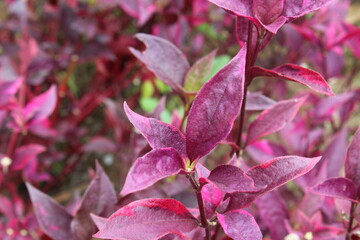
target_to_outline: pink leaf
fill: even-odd
[[[37,161],[37,155],[45,151],[46,149],[44,146],[36,144],[29,144],[20,147],[16,149],[16,150],[13,157],[14,162],[11,166],[11,170],[21,170],[25,168],[29,164],[31,164]]]
[[[255,220],[251,214],[245,211],[239,210],[230,211],[222,214],[217,213],[217,217],[226,235],[236,240],[262,240],[262,234]]]
[[[277,102],[273,107],[268,109],[264,111],[259,115],[257,117],[251,124],[248,130],[247,141],[246,146],[252,143],[258,139],[262,137],[278,131],[285,127],[286,124],[294,119],[300,107],[305,101],[306,97],[301,97],[303,98],[299,98],[283,101]]]
[[[332,178],[328,179],[321,183],[315,186],[310,190],[315,193],[321,195],[332,197],[341,198],[346,199],[352,201],[356,201],[356,192],[354,184],[351,180],[346,178],[340,177],[336,178]]]
[[[0,79],[0,107],[7,107],[6,105],[10,100],[16,93],[23,82],[23,77],[20,77],[15,80],[11,81],[2,81],[4,80]]]
[[[358,128],[351,142],[347,151],[345,165],[345,173],[346,177],[350,179],[354,182],[355,188],[356,189],[358,189],[360,185],[360,128]]]
[[[127,176],[125,183],[121,192],[121,195],[126,195],[137,191],[142,190],[150,186],[156,182],[166,177],[174,175],[180,172],[183,168],[183,162],[179,154],[174,149],[170,148],[164,148],[162,149],[155,149],[150,152],[142,157],[137,159],[131,168]]]
[[[207,219],[210,219],[215,213],[215,211],[218,206],[222,200],[224,195],[222,191],[213,184],[210,181],[209,183],[203,186],[201,190],[201,193],[203,198],[205,209],[205,211]]]
[[[277,67],[271,70],[266,69],[259,67],[252,67],[252,73],[253,77],[263,76],[272,77],[293,81],[297,82],[306,86],[317,92],[332,96],[334,95],[331,89],[323,77],[318,73],[314,71],[292,64],[286,64]]]
[[[183,204],[173,199],[146,199],[133,202],[121,208],[110,217],[100,231],[92,237],[104,239],[117,239],[140,240],[151,240],[156,239],[169,233],[186,233],[191,231],[197,227],[197,221],[186,208]]]
[[[175,90],[181,91],[185,77],[187,73],[190,68],[189,64],[186,58],[182,52],[174,45],[170,42],[164,39],[154,36],[142,33],[139,33],[134,36],[145,44],[146,48],[147,49],[142,52],[130,47],[130,51],[140,60],[145,64],[147,68],[155,74],[159,79],[163,81]]]
[[[186,131],[186,147],[188,155],[191,160],[199,159],[213,149],[220,141],[224,140],[229,133],[232,127],[234,121],[239,112],[243,97],[246,47],[243,47],[237,55],[223,68],[202,87],[196,97],[190,110],[188,120]]]
[[[130,121],[134,126],[146,139],[149,144],[152,148],[164,148],[171,147],[178,151],[182,156],[186,156],[186,152],[185,137],[178,129],[173,126],[152,118],[147,118],[140,115],[132,111],[124,101],[124,109],[126,114]]]
[[[285,0],[284,3],[284,10],[283,14],[288,17],[295,18],[302,16],[313,11],[317,10],[327,3],[331,1],[332,0]]]
[[[235,14],[249,19],[250,20],[255,22],[255,17],[253,13],[253,0],[231,0],[233,1],[225,0],[208,0],[218,6]]]
[[[258,111],[267,109],[273,107],[276,102],[273,100],[259,93],[253,92],[249,92],[247,93],[246,110],[249,111]]]
[[[26,121],[38,122],[44,120],[49,117],[54,110],[56,105],[57,99],[57,89],[55,85],[52,85],[49,90],[32,99],[26,106],[23,111],[24,117]]]
[[[31,200],[33,204],[36,216],[41,227],[44,232],[54,240],[75,240],[71,233],[70,228],[70,224],[72,217],[65,209],[48,196],[35,188],[31,185],[27,183],[26,185],[28,189],[30,196]]]
[[[105,224],[107,220],[107,218],[104,218],[91,213],[90,212],[90,216],[93,221],[98,229],[101,229]]]

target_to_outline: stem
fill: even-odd
[[[192,186],[195,191],[197,199],[200,215],[201,227],[205,229],[205,234],[204,240],[210,240],[211,238],[210,230],[209,227],[209,223],[206,218],[205,211],[205,207],[204,205],[202,196],[201,191],[202,186],[198,184],[198,183],[195,179],[193,174],[192,174],[187,175],[187,176]]]
[[[354,213],[357,206],[357,203],[352,202],[351,205],[350,210],[349,223],[346,235],[346,240],[351,240],[351,235],[352,227],[354,219]]]

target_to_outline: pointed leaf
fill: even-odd
[[[184,86],[185,90],[189,91],[190,92],[197,92],[201,87],[207,79],[211,72],[217,50],[213,51],[207,55],[196,61],[192,67],[191,67],[186,76]]]
[[[327,95],[334,96],[334,94],[324,78],[318,73],[309,69],[304,68],[293,64],[286,64],[277,67],[271,70],[266,69],[259,67],[252,67],[252,73],[253,77],[263,76],[280,78],[281,79],[297,82],[306,86],[317,92]]]
[[[26,185],[30,195],[31,200],[33,204],[35,213],[38,221],[43,231],[54,240],[75,240],[72,235],[70,229],[70,225],[72,217],[65,209],[48,196],[35,188],[31,185],[27,183]]]
[[[25,168],[28,164],[32,162],[37,161],[37,155],[45,151],[46,149],[44,146],[36,144],[27,144],[29,145],[24,145],[16,149],[16,150],[13,157],[13,162],[10,166],[11,170],[21,170]]]
[[[346,177],[350,179],[354,182],[355,188],[357,190],[360,186],[360,128],[358,128],[351,142],[347,151],[345,165],[345,173]]]
[[[345,199],[352,201],[356,201],[356,193],[354,183],[349,179],[341,177],[337,178],[332,178],[328,179],[321,183],[315,186],[310,190],[315,193],[321,195]]]
[[[231,211],[221,214],[217,212],[217,217],[226,235],[230,237],[235,240],[262,240],[262,234],[257,223],[251,214],[245,211],[239,210],[233,210],[235,211]]]
[[[26,120],[26,121],[39,122],[39,121],[44,120],[49,117],[54,110],[56,105],[57,99],[57,89],[55,85],[52,85],[49,90],[32,99],[25,107],[23,113]]]
[[[237,55],[223,68],[202,87],[196,97],[190,110],[188,120],[186,131],[186,147],[188,155],[191,160],[197,159],[205,155],[215,147],[220,141],[224,140],[229,133],[232,127],[234,121],[239,112],[243,97],[246,47],[243,47]]]
[[[107,220],[107,218],[104,218],[91,213],[90,214],[91,218],[95,224],[98,229],[101,229],[105,224]]]
[[[139,33],[134,36],[145,44],[146,48],[147,49],[142,52],[130,47],[130,51],[140,60],[145,64],[147,68],[155,74],[159,79],[163,81],[176,91],[182,88],[183,84],[186,74],[190,68],[189,64],[186,58],[182,52],[174,45],[170,42],[164,39],[154,36],[142,33]]]
[[[292,18],[296,18],[317,10],[327,3],[331,1],[332,0],[312,0],[308,1],[300,0],[286,0],[284,6],[284,10],[283,14],[288,17]]]
[[[140,115],[132,111],[128,106],[126,102],[124,102],[124,109],[127,116],[130,121],[139,132],[144,136],[149,144],[153,148],[166,148],[171,147],[178,151],[182,156],[186,156],[186,152],[185,137],[177,128],[173,126],[152,118],[147,118]]]
[[[250,124],[247,137],[247,141],[246,146],[252,143],[258,139],[262,137],[278,131],[285,127],[286,124],[294,119],[300,107],[305,101],[306,97],[301,97],[303,98],[299,98],[283,101],[277,102],[273,107],[266,110],[259,114],[255,120]]]
[[[143,200],[135,201],[121,208],[110,217],[102,228],[94,237],[104,239],[118,239],[141,240],[151,240],[156,239],[169,233],[177,232],[184,233],[189,232],[197,227],[197,221],[186,208],[183,204],[173,199],[145,199]]]
[[[96,233],[96,227],[91,218],[90,213],[103,216],[109,216],[116,210],[117,198],[115,191],[108,177],[98,162],[96,165],[96,175],[86,190],[83,197],[78,210],[76,213],[75,217],[71,223],[71,228],[73,235],[80,239],[90,239],[92,234]]]
[[[209,1],[218,6],[239,16],[241,16],[250,19],[250,20],[255,22],[255,17],[253,13],[253,0],[234,0],[230,1],[228,0],[209,0]]]
[[[254,182],[254,186],[257,188],[262,188],[262,190],[258,192],[234,192],[227,195],[230,197],[230,201],[228,205],[227,210],[233,210],[247,207],[258,197],[274,189],[279,187],[292,180],[309,172],[319,161],[322,157],[308,158],[301,157],[295,156],[284,156],[277,158],[273,159],[265,163],[252,168],[247,171],[246,175],[252,178]]]
[[[160,180],[166,177],[174,175],[180,172],[184,168],[182,160],[180,156],[174,149],[170,148],[164,148],[162,149],[155,149],[150,152],[142,157],[137,159],[131,168],[127,176],[125,183],[121,192],[121,195],[126,195],[137,191],[142,190],[150,186]]]

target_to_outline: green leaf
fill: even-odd
[[[215,50],[203,57],[194,63],[195,64],[191,67],[186,76],[185,81],[184,87],[186,91],[193,92],[197,92],[205,82],[210,74],[212,70],[215,57],[217,50]]]
[[[141,98],[139,102],[142,109],[146,112],[152,112],[155,108],[157,105],[159,101],[159,100],[155,98],[150,97],[148,98]]]
[[[227,64],[231,59],[232,58],[228,55],[222,55],[217,57],[216,57],[214,61],[212,69],[209,76],[208,75],[207,80],[214,76],[217,72]]]
[[[144,98],[149,98],[153,96],[154,91],[154,87],[151,81],[145,81],[141,86],[141,97]]]

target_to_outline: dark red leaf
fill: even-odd
[[[125,183],[121,192],[121,195],[127,195],[127,194],[142,190],[150,186],[156,182],[166,177],[174,175],[180,172],[184,168],[182,159],[175,149],[169,148],[165,148],[161,149],[155,149],[150,152],[142,157],[137,159],[131,168],[127,176]]]
[[[197,227],[197,221],[186,208],[183,204],[173,199],[145,199],[143,200],[135,201],[121,208],[110,217],[102,228],[94,237],[104,239],[118,239],[141,240],[151,240],[156,239],[169,233],[186,233],[191,231]]]
[[[314,71],[292,64],[285,64],[275,68],[271,70],[265,69],[257,66],[252,68],[252,76],[255,77],[262,76],[273,77],[297,82],[306,86],[317,92],[332,96],[335,96],[330,87],[322,76],[318,73]]]
[[[239,112],[243,97],[246,48],[244,46],[236,56],[201,88],[194,101],[189,114],[186,132],[186,149],[190,160],[195,160],[205,155],[215,147],[220,141],[224,140],[229,133],[232,127],[234,121]]]

